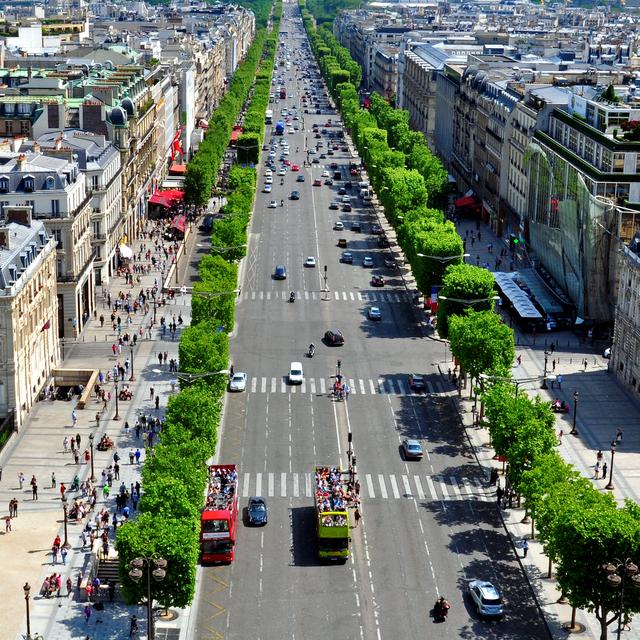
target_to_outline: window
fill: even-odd
[[[45,181],[45,189],[50,190],[54,189],[55,187],[55,181],[53,177],[54,176],[47,176],[46,180]]]
[[[0,178],[0,192],[1,192],[5,193],[9,191],[9,178],[4,176]],[[639,163],[640,165],[640,153],[639,156]]]
[[[99,188],[99,178],[97,175],[93,175],[92,177],[91,175],[91,189],[94,190],[98,190]]]
[[[20,133],[24,135],[30,135],[30,125],[28,121],[20,121]]]
[[[24,190],[28,192],[33,192],[35,188],[34,179],[32,176],[28,176],[24,178]]]
[[[618,173],[624,173],[624,166],[625,154],[619,153],[613,153],[613,172]]]
[[[52,231],[53,238],[54,237],[57,242],[56,248],[58,249],[62,249],[63,247],[62,237],[62,233],[60,229],[56,229]]]
[[[53,216],[59,217],[60,213],[60,203],[58,199],[52,199],[51,202],[51,212]]]

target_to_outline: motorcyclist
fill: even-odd
[[[311,357],[315,352],[315,347],[314,343],[310,343],[308,352]]]
[[[450,605],[446,599],[441,595],[436,602],[434,606],[434,612],[436,617],[444,619],[448,614],[449,608],[450,610]]]
[[[290,294],[290,299],[289,297],[290,302],[294,302],[295,298],[295,292],[291,291]]]
[[[285,200],[281,199],[281,205],[279,206],[283,207],[284,205],[284,201]]]

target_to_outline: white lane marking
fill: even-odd
[[[254,290],[251,294],[251,299],[254,300],[255,300],[256,296],[256,292]]]
[[[281,393],[286,393],[287,389],[286,382],[284,378],[282,378],[281,381]]]
[[[305,496],[307,497],[311,497],[312,495],[312,489],[311,474],[309,473],[305,473]]]
[[[268,496],[273,498],[274,494],[274,473],[269,471],[268,476]]]
[[[261,384],[261,392],[264,393],[266,392],[267,380],[267,378],[266,377],[262,377]]]
[[[360,393],[364,395],[366,393],[365,390],[364,380],[363,379],[359,379],[359,383]]]
[[[375,493],[372,479],[371,474],[366,474],[365,477],[366,480],[369,497],[370,498],[375,498]]]
[[[334,294],[335,299],[338,300],[339,300],[339,292],[337,291],[335,291]]]
[[[385,393],[384,388],[384,380],[380,378],[377,379],[378,393],[382,394]]]
[[[444,501],[449,499],[449,494],[445,483],[444,480],[441,476],[436,476],[436,480],[439,484],[443,497]]]
[[[389,478],[392,489],[393,495],[395,499],[399,499],[400,498],[400,494],[398,488],[395,475],[394,474],[390,474]]]
[[[406,475],[402,475],[402,481],[403,483],[405,496],[404,497],[408,498],[412,498],[413,496],[411,488],[409,482],[408,478]]]
[[[271,393],[275,393],[276,391],[277,381],[275,377],[272,377],[271,380]]]
[[[259,293],[259,299],[262,301],[264,298],[264,293],[265,292],[261,291]]]
[[[431,496],[432,500],[437,500],[438,498],[433,481],[432,480],[431,476],[426,476],[427,485]]]
[[[254,393],[256,392],[257,384],[257,379],[256,377],[252,377],[251,386],[251,392]]]
[[[317,298],[317,296],[316,292],[311,292],[312,298],[312,300],[316,300]]]
[[[424,500],[425,498],[420,478],[418,475],[414,475],[414,482],[416,486],[417,493],[420,500]]]
[[[242,496],[247,498],[249,494],[249,490],[250,474],[245,472],[243,480],[243,485]]]
[[[301,393],[306,393],[306,380],[303,380],[303,381],[301,385]]]
[[[271,293],[269,290],[266,295],[266,299],[269,300],[271,300]]]
[[[256,473],[256,495],[261,497],[262,493],[262,474],[263,473],[260,472]]]
[[[286,472],[282,472],[281,475],[281,497],[286,497],[286,488],[287,490],[286,483],[287,476]]]
[[[296,391],[297,387],[292,385],[290,388],[290,392],[293,394],[297,392]]]
[[[376,390],[375,385],[372,379],[369,379],[369,383],[370,389],[371,394],[375,395],[376,394]]]
[[[349,384],[351,391],[351,393],[355,395],[356,393],[355,379],[349,379]]]
[[[347,294],[344,290],[342,293],[343,299],[345,302],[347,299]]]
[[[479,479],[473,479],[473,483],[474,485],[477,489],[477,495],[481,501],[488,501],[489,498],[486,494],[485,488],[484,487]]]
[[[320,381],[320,391],[323,396],[326,392],[326,382],[324,378],[321,378]]]
[[[405,395],[407,392],[407,390],[403,382],[404,381],[398,380],[397,383],[399,387],[401,396],[402,395]]]
[[[363,301],[363,298],[360,292],[356,292],[357,297],[358,301]]]
[[[455,477],[451,476],[450,475],[449,479],[454,493],[456,498],[460,501],[462,499],[462,495],[459,489],[457,481]]]
[[[299,480],[298,473],[294,473],[293,476],[293,496],[295,497],[299,497]]]
[[[386,488],[384,481],[384,477],[382,474],[378,474],[378,480],[380,488],[381,497],[387,500],[388,496]]]
[[[312,395],[316,395],[316,387],[315,378],[311,378],[313,379],[310,379],[310,387],[311,393]]]
[[[350,297],[351,301],[354,301],[355,299],[354,294],[353,292],[349,292]]]
[[[307,291],[305,291],[304,294],[305,299],[308,300],[309,298],[309,292]]]

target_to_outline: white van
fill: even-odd
[[[304,380],[304,375],[303,368],[301,362],[291,362],[288,378],[290,384],[301,384]]]

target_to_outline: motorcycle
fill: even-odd
[[[556,400],[551,403],[551,408],[553,412],[558,413],[569,413],[570,409],[569,405],[564,400],[560,401],[556,399]]]
[[[295,302],[295,293],[293,292],[290,293],[289,302],[291,303]]]
[[[315,347],[312,343],[312,345],[310,345],[308,350],[307,355],[309,358],[313,358],[313,357],[315,353]]]
[[[448,614],[450,608],[450,604],[441,596],[436,602],[433,608],[432,614],[435,622],[444,622]]]

